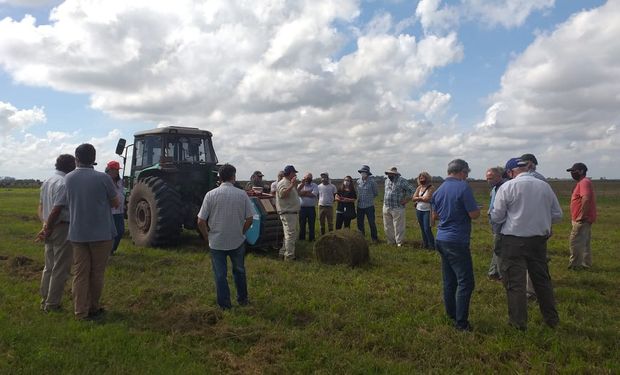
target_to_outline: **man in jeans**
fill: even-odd
[[[241,305],[248,305],[248,299],[246,273],[244,264],[245,246],[245,234],[252,224],[255,209],[246,192],[235,187],[236,175],[236,168],[229,164],[224,164],[219,170],[220,186],[208,192],[205,196],[200,210],[198,214],[197,224],[198,228],[210,249],[212,264],[216,287],[217,303],[221,309],[231,309],[230,291],[227,280],[227,256],[231,259],[233,276],[237,292],[237,302]]]
[[[475,285],[470,247],[471,220],[480,217],[480,209],[476,202],[471,188],[466,181],[470,169],[466,161],[459,159],[455,159],[449,163],[447,172],[448,176],[433,195],[431,202],[433,219],[439,221],[435,244],[442,260],[443,290],[444,304],[448,316],[454,323],[456,329],[463,331],[470,331],[471,327],[468,319],[470,299]]]
[[[117,233],[111,212],[110,207],[118,207],[120,202],[114,185],[111,178],[106,174],[94,170],[96,155],[96,149],[90,144],[86,143],[76,147],[75,154],[77,168],[72,172],[66,175],[65,182],[70,217],[69,232],[69,239],[72,243],[74,255],[74,271],[73,292],[75,317],[79,320],[88,319],[99,319],[105,311],[100,306],[100,299],[104,284],[104,275],[107,262],[113,246],[113,241]]]
[[[492,223],[501,224],[501,272],[508,299],[509,324],[520,330],[526,330],[527,323],[526,271],[528,271],[534,287],[541,313],[546,324],[554,328],[559,322],[547,261],[547,241],[551,233],[551,225],[561,220],[562,212],[556,195],[548,184],[527,172],[527,167],[520,159],[518,163],[507,162],[506,172],[511,180],[503,184],[497,192],[491,214]]]
[[[306,227],[308,227],[308,241],[314,241],[315,236],[316,207],[319,194],[318,185],[312,181],[314,176],[309,172],[304,175],[304,177],[297,188],[298,194],[301,199],[301,205],[299,217],[299,225],[300,229],[299,234],[299,240],[306,240]]]
[[[365,234],[364,223],[364,217],[367,217],[370,230],[371,239],[375,242],[378,242],[377,228],[375,222],[375,213],[374,200],[378,195],[378,189],[375,181],[370,178],[372,175],[368,165],[363,165],[358,171],[362,177],[357,182],[358,196],[357,205],[358,203],[357,218],[357,222],[358,230],[363,234]]]
[[[45,264],[42,274],[40,289],[41,301],[41,309],[48,312],[61,310],[61,302],[66,280],[69,276],[73,257],[72,247],[68,238],[69,222],[69,212],[66,198],[65,175],[75,169],[75,159],[73,155],[63,154],[58,157],[55,166],[56,170],[55,174],[44,182],[41,187],[40,200],[38,212],[43,225],[41,232],[37,235],[37,240],[45,240]]]

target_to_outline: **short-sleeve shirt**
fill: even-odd
[[[333,206],[335,199],[335,195],[337,192],[336,186],[330,183],[326,184],[322,183],[318,185],[319,193],[319,206]]]
[[[570,205],[571,217],[573,221],[580,217],[582,209],[582,201],[584,197],[589,197],[590,203],[588,212],[583,213],[583,220],[590,223],[594,223],[596,219],[597,215],[595,197],[591,180],[588,178],[582,178],[576,185],[572,193]]]
[[[290,180],[286,178],[282,178],[277,184],[276,203],[276,208],[279,214],[286,213],[298,213],[300,209],[300,201],[298,193],[296,189],[294,188],[291,189],[286,197],[282,196],[283,192],[293,185]]]
[[[125,190],[122,178],[115,182],[113,181],[114,184],[117,192],[117,196],[119,199],[119,206],[116,208],[112,207],[111,210],[112,214],[123,214],[124,212],[125,198]]]
[[[42,206],[42,210],[43,220],[46,221],[52,210],[55,206],[61,206],[62,208],[57,222],[62,222],[60,221],[69,222],[69,211],[67,205],[65,183],[64,179],[66,174],[60,171],[56,171],[54,175],[44,181],[41,187],[40,194],[40,202]]]
[[[309,184],[304,184],[302,188],[302,191],[308,191],[312,192],[313,195],[314,193],[314,197],[301,196],[301,206],[304,207],[312,207],[316,206],[318,199],[319,194],[318,185],[313,182]]]
[[[104,173],[96,171],[92,168],[79,167],[65,176],[65,183],[70,216],[69,235],[69,240],[73,242],[88,242],[105,241],[113,239],[117,234],[111,211],[110,201],[116,196],[117,191],[110,176]]]
[[[468,213],[479,210],[471,188],[465,181],[451,177],[447,177],[440,187],[436,190],[431,199],[431,204],[433,211],[435,211],[439,217],[439,221],[436,239],[441,241],[454,242],[466,244],[470,244],[471,230],[471,219]]]
[[[209,229],[208,235],[209,247],[215,250],[233,250],[238,248],[242,245],[246,238],[243,232],[243,227],[246,219],[254,216],[255,210],[253,205],[246,192],[235,187],[230,182],[224,182],[217,188],[210,191],[205,195],[198,217],[203,220],[207,221]]]
[[[357,199],[357,194],[355,190],[344,190],[342,189],[337,192],[337,194],[342,197],[345,198]],[[345,208],[350,209],[355,209],[355,203],[353,202],[343,202],[339,201],[337,204],[337,212],[344,212]]]

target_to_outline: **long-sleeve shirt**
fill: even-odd
[[[400,203],[405,199],[410,199],[413,194],[415,189],[413,187],[407,180],[400,176],[399,176],[393,181],[387,179],[385,183],[384,206],[390,208],[402,208],[406,207]]]
[[[523,237],[546,236],[551,235],[551,224],[561,221],[562,211],[557,198],[549,184],[527,173],[522,173],[512,180],[506,182],[498,189],[490,215],[493,223],[502,225],[501,234]]]
[[[378,190],[376,182],[372,178],[368,178],[365,182],[361,177],[357,182],[357,186],[358,198],[357,202],[358,204],[358,208],[368,208],[374,206],[374,200],[378,195]]]

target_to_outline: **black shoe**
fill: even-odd
[[[88,320],[99,320],[103,318],[107,312],[104,308],[100,308],[96,310],[89,312],[89,313],[85,319]]]
[[[44,312],[49,313],[55,313],[62,312],[63,310],[61,306],[57,305],[54,306],[50,305],[49,306],[45,306],[43,309]]]
[[[473,330],[472,326],[468,323],[464,326],[456,325],[455,323],[455,327],[458,331],[465,332],[472,332]]]

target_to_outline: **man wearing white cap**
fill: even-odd
[[[401,176],[395,166],[384,172],[388,178],[385,183],[385,189],[383,209],[383,213],[384,227],[386,238],[388,244],[395,244],[399,247],[403,245],[405,234],[406,221],[405,218],[405,206],[410,201],[415,189],[408,181]]]

